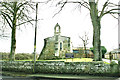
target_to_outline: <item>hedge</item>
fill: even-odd
[[[15,60],[29,60],[33,59],[33,54],[25,53],[18,53],[16,54],[15,55]],[[9,60],[9,54],[11,53],[0,52],[0,60]],[[36,58],[38,56],[37,54]]]

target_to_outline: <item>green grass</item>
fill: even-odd
[[[91,58],[75,58],[71,59],[65,59],[53,60],[36,60],[39,61],[58,61],[71,62],[92,62],[94,60]]]
[[[65,63],[66,62],[92,62],[94,60],[90,58],[74,58],[72,59],[66,59]]]
[[[58,61],[71,62],[92,62],[94,60],[91,58],[75,58],[71,59],[65,59],[53,60],[35,60],[38,61]],[[14,60],[17,61],[34,61],[32,59],[30,60]],[[105,64],[111,64],[109,63],[104,61]],[[9,61],[7,60],[0,60],[1,61]]]
[[[14,60],[17,61],[34,61],[31,59],[27,60]],[[8,60],[0,60],[1,61],[10,61]],[[38,61],[37,59],[36,61]]]
[[[104,61],[105,64],[111,64],[109,63]]]
[[[32,59],[30,60],[14,60],[17,61],[34,61]]]
[[[65,59],[53,60],[35,60],[38,61],[58,61],[71,62],[92,62],[94,60],[91,58],[75,58],[71,59]],[[34,61],[32,59],[30,60],[14,60],[17,61]],[[9,61],[7,60],[3,60],[4,61]],[[1,61],[2,61],[2,60],[1,60]]]
[[[13,77],[17,76],[22,77],[26,77],[27,75],[31,75],[23,72],[17,72],[5,71],[0,71],[0,74],[7,76],[13,76]]]

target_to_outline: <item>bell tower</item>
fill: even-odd
[[[61,31],[59,24],[57,23],[55,26],[54,31],[54,35],[60,35]]]
[[[55,43],[54,42],[55,50],[55,56],[59,56],[60,46],[60,42],[59,41],[61,30],[59,25],[58,22],[55,26],[54,31]]]

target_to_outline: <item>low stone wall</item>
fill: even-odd
[[[8,71],[19,72],[32,73],[33,71],[33,62],[31,61],[0,61],[1,64],[2,62],[2,66],[0,68],[2,68],[2,71]]]
[[[117,64],[106,64],[102,62],[70,62],[54,61],[37,61],[36,64],[35,69],[35,73],[50,73],[57,74],[55,73],[62,74],[78,74],[83,75],[81,74],[85,75],[84,74],[95,75],[99,75],[103,76],[101,75],[108,76],[119,76],[120,74],[119,75],[120,70],[119,69],[119,65]],[[21,72],[32,73],[33,69],[33,62],[31,61],[11,61],[13,62],[5,61],[1,61],[0,63],[2,63],[2,66],[1,67],[3,71],[12,71]]]

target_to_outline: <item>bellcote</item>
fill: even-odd
[[[54,31],[54,35],[60,35],[61,31],[59,24],[57,23],[55,26]]]

